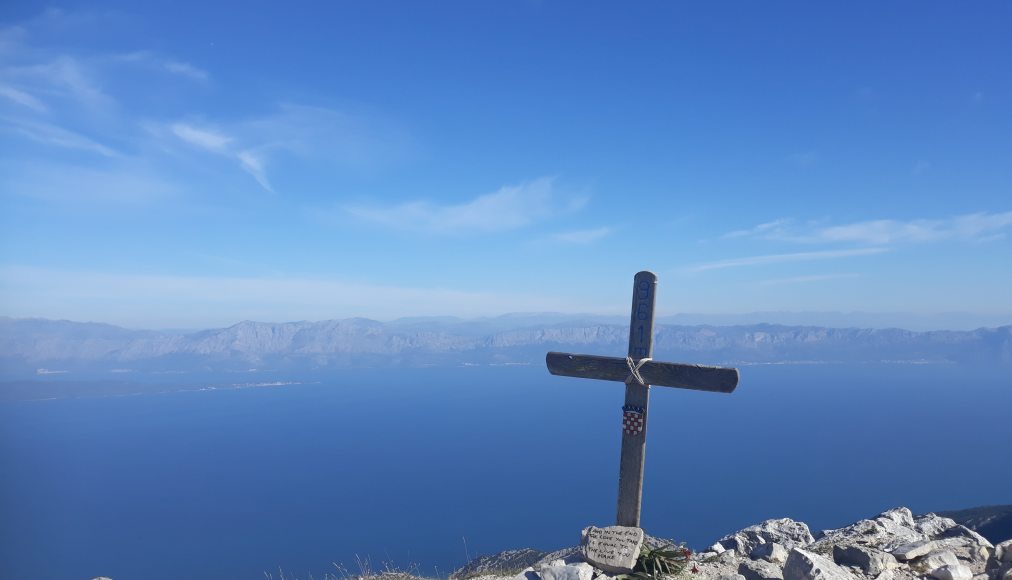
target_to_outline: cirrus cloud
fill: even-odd
[[[884,244],[917,243],[945,240],[979,240],[1004,235],[1003,230],[1012,225],[1012,211],[1004,212],[978,212],[936,219],[918,219],[908,220],[882,219],[868,220],[836,225],[814,222],[798,223],[790,219],[783,218],[760,224],[749,229],[737,230],[724,234],[723,238],[754,238],[801,243],[856,243],[880,245]]]
[[[466,202],[455,204],[442,204],[421,200],[386,206],[351,205],[344,208],[347,214],[359,220],[370,222],[394,229],[436,234],[493,233],[522,228],[555,216],[577,210],[585,204],[585,198],[566,194],[559,191],[553,178],[543,177],[520,185],[504,186],[494,192],[480,195]]]

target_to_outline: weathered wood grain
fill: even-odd
[[[625,405],[643,408],[643,430],[637,434],[629,434],[623,428],[620,461],[616,525],[638,527],[640,523],[642,493],[645,459],[645,449],[648,421],[649,387],[638,382],[626,382]],[[641,271],[634,276],[628,356],[635,360],[652,357],[654,312],[657,281],[656,275],[648,271]]]
[[[649,361],[640,368],[640,374],[648,385],[672,387],[712,392],[727,393],[733,392],[738,384],[739,374],[737,369],[722,367]],[[625,358],[573,354],[557,352],[549,352],[546,357],[549,372],[554,375],[614,381],[626,381],[631,375]]]

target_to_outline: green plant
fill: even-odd
[[[645,545],[641,547],[637,561],[632,573],[619,576],[617,580],[658,580],[665,577],[679,574],[684,570],[692,554],[691,550],[682,545],[669,544],[662,547],[650,548]]]

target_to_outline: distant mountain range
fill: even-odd
[[[384,323],[360,318],[311,322],[264,323],[247,321],[225,328],[188,332],[132,330],[104,324],[36,319],[0,318],[0,371],[7,377],[61,372],[170,371],[214,371],[245,370],[253,367],[298,370],[375,366],[416,366],[468,364],[542,363],[547,350],[625,355],[629,328],[618,321],[546,314],[542,315],[515,315],[471,321],[449,318],[413,318]],[[802,362],[853,363],[875,362],[1012,364],[1012,325],[966,331],[922,331],[757,324],[728,326],[663,324],[656,325],[655,358],[717,364],[749,364]]]

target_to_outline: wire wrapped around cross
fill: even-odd
[[[635,382],[642,386],[647,386],[639,372],[644,364],[652,360],[652,359],[648,357],[642,358],[635,362],[631,357],[627,356],[626,361],[630,371],[630,376],[624,381],[627,383]]]

